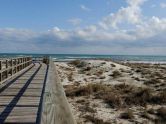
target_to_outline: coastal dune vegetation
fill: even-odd
[[[136,63],[114,62],[110,60],[75,60],[70,62],[55,62],[61,81],[64,87],[67,98],[70,104],[75,118],[78,124],[82,124],[86,123],[91,124],[103,124],[122,123],[126,124],[139,123],[166,123],[166,64]]]

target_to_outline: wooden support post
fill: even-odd
[[[25,59],[24,57],[25,61],[25,67],[27,67],[26,63],[27,61],[26,57]]]
[[[17,73],[19,70],[19,65],[18,67],[19,63],[19,57],[17,60]]]
[[[23,59],[25,58],[22,58],[22,69],[24,69],[24,62]]]
[[[4,60],[0,60],[0,83],[1,83],[8,79],[16,73],[22,70],[31,64],[31,57],[21,57],[23,58],[8,59]],[[3,64],[4,66],[7,68],[3,68]]]
[[[19,72],[21,69],[21,64],[19,67]],[[20,61],[20,65],[21,63],[21,58],[19,59]]]
[[[26,57],[26,66],[28,66],[28,57]]]
[[[13,60],[15,61],[15,65],[14,63],[15,69],[15,73],[17,73],[17,65],[16,67],[17,63],[17,59]]]
[[[25,57],[25,67],[27,67],[27,62],[26,64],[27,60]]]
[[[13,59],[11,59],[11,75],[13,75]]]
[[[0,70],[2,70],[2,61],[0,61]]]
[[[27,56],[27,66],[29,66],[29,61],[28,63],[29,59]]]
[[[6,69],[8,68],[8,60],[6,60]],[[7,79],[8,77],[8,70],[6,70],[6,77]]]
[[[22,65],[24,70],[25,67],[24,64],[25,60],[24,62],[25,58],[23,58],[23,65]]]
[[[21,63],[20,68],[21,71],[22,69],[22,58],[20,58]]]

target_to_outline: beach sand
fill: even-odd
[[[110,124],[115,123],[119,124],[146,123],[166,123],[166,65],[162,64],[134,63],[116,63],[109,60],[77,60],[70,62],[55,62],[56,67],[60,78],[66,92],[66,95],[71,107],[75,118],[78,124]]]

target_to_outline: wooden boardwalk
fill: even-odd
[[[40,63],[37,63],[33,64],[27,69],[18,76],[13,78],[4,83],[5,84],[0,85],[0,124],[6,123],[7,124],[35,124],[40,123],[41,115],[42,102],[42,98],[44,91],[45,84],[47,75],[48,67],[46,64]]]
[[[30,57],[20,57],[22,58],[3,59],[5,60],[0,59],[0,124],[76,124],[74,119],[69,105],[62,85],[59,79],[56,71],[55,66],[52,60],[46,57],[42,58],[35,58],[35,60]]]

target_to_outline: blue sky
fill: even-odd
[[[0,1],[0,52],[10,52],[41,53],[71,53],[102,54],[145,54],[166,55],[166,1],[164,0],[93,0],[11,0]]]

